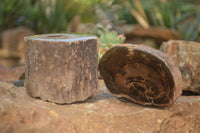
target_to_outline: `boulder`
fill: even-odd
[[[166,42],[161,45],[160,50],[164,52],[170,56],[176,63],[179,67],[180,70],[182,74],[183,84],[183,90],[185,91],[189,91],[200,94],[200,43],[194,42],[184,41],[173,40]]]
[[[16,27],[18,28],[10,29],[6,30],[2,32],[1,37],[2,49],[0,49],[0,57],[3,58],[20,58],[20,59],[17,64],[23,64],[24,62],[24,55],[25,51],[24,44],[24,37],[27,36],[32,35],[35,33],[32,30],[26,27]]]
[[[84,102],[80,102],[73,104],[62,104],[62,105],[46,102],[39,99],[31,98],[26,92],[26,88],[18,88],[9,83],[0,81],[0,129],[1,133],[56,133],[54,132],[63,133],[132,133],[139,133],[143,132],[148,133],[174,133],[187,132],[196,133],[200,132],[200,96],[189,96],[191,97],[182,96],[171,106],[163,108],[152,108],[144,106],[141,106],[125,99],[118,98],[108,93],[102,80],[99,81],[100,87],[100,93]]]
[[[172,39],[182,39],[182,37],[180,33],[178,31],[165,28],[159,27],[142,28],[141,26],[135,25],[123,25],[122,28],[123,31],[128,40],[131,38],[138,37],[144,37],[151,38],[155,40],[157,41],[155,42],[160,42]]]

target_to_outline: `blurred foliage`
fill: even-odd
[[[120,25],[124,24],[124,21],[119,19],[119,18],[118,14],[121,9],[121,6],[118,4],[114,4],[112,0],[108,1],[102,1],[95,7],[95,11],[98,22],[95,26],[94,30],[93,30],[93,34],[97,35],[99,37],[100,43],[99,50],[99,54],[98,58],[100,61],[100,59],[105,52],[111,47],[117,44],[120,44],[124,42],[125,40],[125,38],[122,31],[120,27]]]
[[[67,19],[67,14],[65,11],[65,5],[64,5],[62,0],[58,0],[54,3],[53,3],[50,1],[46,2],[46,4],[43,4],[43,2],[39,1],[36,2],[34,8],[35,6],[34,15],[34,22],[36,22],[33,28],[34,29],[38,32],[36,33],[44,33],[55,32],[66,31],[67,29],[68,22]]]
[[[25,13],[26,15],[27,11],[29,12],[29,8],[31,4],[30,5],[30,1],[26,0],[1,0],[0,3],[0,31],[2,31],[6,29],[12,28],[20,25],[25,18]],[[23,22],[23,25],[26,25],[27,22]]]
[[[37,33],[45,33],[52,32],[65,31],[67,28],[68,19],[67,21],[67,15],[65,11],[65,7],[62,1],[63,0],[57,0],[54,4],[50,1],[45,2],[45,3],[40,0],[34,2],[31,0],[2,0],[0,6],[0,27],[1,27],[0,31],[2,31],[5,29],[13,28],[19,26],[26,26],[31,28]]]
[[[129,10],[131,14],[132,15],[133,15],[139,24],[144,28],[149,28],[150,26],[148,20],[148,19],[142,5],[140,0],[126,0],[125,3],[125,5]]]
[[[123,34],[121,28],[120,30],[120,25],[125,23],[125,22],[134,24],[138,23],[145,28],[151,27],[149,26],[172,28],[170,29],[178,30],[182,35],[184,40],[197,40],[199,33],[200,14],[199,3],[197,0],[0,0],[0,32],[7,29],[19,26],[26,26],[31,28],[37,33],[64,32],[68,30],[69,23],[74,16],[80,15],[83,23],[90,22],[95,25],[91,33],[95,34],[99,37],[104,34],[110,32],[115,31],[120,34]]]
[[[95,11],[98,22],[97,25],[97,29],[95,34],[98,36],[99,36],[108,32],[115,31],[119,33],[120,34],[122,34],[123,33],[120,27],[120,25],[124,24],[125,22],[122,20],[120,20],[118,14],[121,9],[122,9],[120,5],[118,4],[113,4],[113,1],[110,0],[109,2],[102,2],[97,5],[96,4]]]
[[[184,40],[193,41],[197,38],[199,31],[198,29],[200,20],[200,13],[198,5],[197,4],[196,5],[194,0],[164,0],[166,1],[158,0],[153,0],[149,1],[143,0],[127,0],[125,5],[129,10],[129,14],[133,14],[131,15],[136,19],[139,24],[145,28],[147,28],[150,26],[160,27],[164,27],[174,29],[179,31],[182,35]],[[138,16],[143,19],[141,20],[145,23],[143,23],[139,20],[138,21]],[[145,13],[146,14],[141,13],[142,9]],[[140,5],[141,3],[141,7],[138,6],[138,1]],[[133,13],[134,10],[137,13]],[[147,26],[143,24],[147,24]]]
[[[26,26],[31,28],[37,33],[63,32],[64,32],[68,29],[69,23],[72,18],[77,15],[81,15],[83,23],[84,22],[96,22],[96,20],[95,13],[93,8],[96,4],[100,2],[102,0],[94,0],[92,1],[82,0],[32,0],[1,0],[0,3],[0,32],[1,32],[6,29],[13,28],[19,26]]]
[[[95,23],[97,22],[94,10],[96,10],[93,8],[103,0],[65,0],[64,3],[65,7],[65,11],[67,12],[69,20],[71,20],[74,16],[79,15],[80,15],[83,23],[91,22]]]

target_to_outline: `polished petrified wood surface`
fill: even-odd
[[[126,97],[138,103],[146,105],[150,105],[163,106],[171,104],[175,100],[181,95],[182,89],[182,79],[181,74],[177,66],[170,57],[163,53],[159,51],[144,45],[120,44],[121,45],[116,45],[110,49],[105,53],[100,61],[99,68],[102,76],[110,92],[118,96]]]

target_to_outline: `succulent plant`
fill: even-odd
[[[101,37],[99,38],[100,40],[99,55],[98,59],[99,57],[99,61],[102,56],[108,49],[117,44],[120,44],[124,42],[125,40],[125,38],[123,34],[117,35],[119,34],[115,31],[111,31],[113,32],[108,32],[99,36]]]

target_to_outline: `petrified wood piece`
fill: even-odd
[[[96,94],[98,90],[98,83],[97,72],[98,64],[97,66],[98,58],[98,38],[92,35],[82,34],[47,34],[45,35],[38,35],[25,38],[25,75],[25,86],[29,94],[34,97],[38,97],[45,100],[57,103],[72,103],[77,101],[81,101],[85,100],[92,95]]]
[[[125,97],[131,100],[140,104],[146,105],[150,105],[163,106],[172,104],[181,94],[182,90],[182,79],[181,74],[178,68],[171,58],[165,54],[159,51],[144,45],[121,44],[115,46],[111,48],[105,53],[100,61],[99,67],[101,75],[102,75],[105,83],[110,92],[116,95],[121,97]]]
[[[160,50],[164,52],[170,56],[175,62],[179,67],[180,70],[182,74],[183,82],[183,90],[200,94],[200,43],[195,42],[172,40],[162,44]]]

